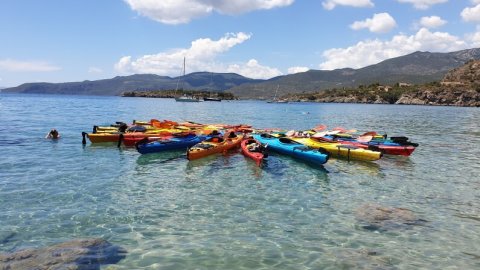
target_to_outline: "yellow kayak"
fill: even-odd
[[[291,139],[295,141],[303,144],[310,147],[315,148],[322,148],[326,150],[332,157],[336,157],[345,158],[349,160],[354,160],[373,161],[377,160],[381,158],[382,154],[381,152],[373,151],[349,146],[338,143],[323,142],[312,138],[296,138],[292,137]]]

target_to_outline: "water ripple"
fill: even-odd
[[[408,269],[478,268],[479,216],[480,162],[477,154],[480,141],[480,111],[476,108],[334,104],[269,104],[253,101],[189,104],[178,104],[171,100],[137,98],[16,95],[2,95],[1,123],[10,123],[10,130],[0,130],[0,147],[4,154],[0,160],[0,252],[48,245],[72,238],[101,237],[128,249],[128,256],[113,268],[120,269]],[[81,146],[81,131],[91,131],[92,125],[151,118],[208,122],[249,123],[257,127],[304,129],[320,124],[385,132],[391,135],[406,135],[420,145],[411,157],[386,156],[377,162],[352,162],[332,159],[322,167],[316,167],[273,153],[262,169],[236,151],[188,162],[182,151],[140,156],[134,149],[116,148],[113,144]],[[418,218],[428,220],[426,225],[381,231],[365,230],[355,216],[355,209],[367,203],[411,209]],[[60,131],[63,138],[55,142],[43,139],[53,126]],[[33,112],[50,111],[48,117]]]

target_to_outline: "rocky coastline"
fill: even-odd
[[[342,96],[324,96],[312,99],[286,97],[284,98],[290,102],[298,101],[303,102],[335,103],[349,103],[372,104],[389,104],[412,105],[452,106],[471,107],[480,107],[480,92],[473,90],[468,90],[458,89],[454,90],[448,89],[438,89],[434,90],[426,90],[410,91],[403,94],[394,102],[388,100],[379,95],[371,96],[373,97],[353,94]]]
[[[452,70],[446,74],[442,81],[419,85],[413,85],[406,83],[398,83],[393,86],[381,85],[377,83],[366,86],[361,85],[355,89],[334,89],[312,93],[305,93],[293,95],[287,95],[281,98],[290,101],[301,101],[331,103],[355,103],[378,104],[430,105],[445,106],[480,107],[480,60],[472,60],[460,67]]]

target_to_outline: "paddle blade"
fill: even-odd
[[[370,136],[375,136],[378,134],[374,131],[371,131],[367,132],[361,135],[361,136],[365,136],[372,135]]]
[[[328,127],[325,125],[321,124],[316,126],[313,128],[314,131],[319,132],[323,131]]]
[[[295,130],[291,130],[287,132],[286,131],[286,136],[290,137],[294,135],[295,134]]]
[[[364,143],[369,142],[373,139],[373,136],[371,135],[367,135],[365,136],[361,136],[357,138],[357,141],[360,142]]]
[[[346,133],[347,131],[345,128],[341,127],[336,127],[331,130],[333,131],[337,131],[342,133]]]
[[[332,131],[328,131],[327,130],[326,135],[334,135],[340,133],[340,130],[333,130]]]
[[[320,138],[325,136],[326,134],[327,136],[327,132],[316,132],[316,133],[311,136],[311,137],[316,138]]]

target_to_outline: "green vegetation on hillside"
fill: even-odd
[[[334,100],[346,98],[353,98],[357,100],[361,100],[367,103],[373,103],[376,101],[381,100],[385,103],[393,104],[398,101],[401,96],[406,93],[418,91],[418,86],[410,85],[412,86],[399,86],[398,83],[393,86],[383,86],[378,83],[374,83],[367,86],[361,84],[359,87],[355,88],[330,89],[307,93],[295,94],[288,94],[280,98],[299,101],[322,101],[326,99]]]

